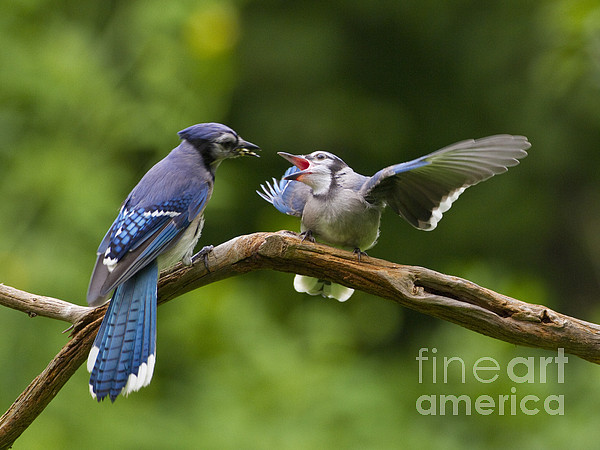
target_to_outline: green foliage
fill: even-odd
[[[82,304],[98,244],[116,214],[120,203],[146,170],[179,142],[175,132],[197,122],[223,121],[263,148],[261,160],[231,160],[220,169],[201,244],[217,244],[244,232],[299,228],[296,219],[281,215],[253,193],[262,181],[279,176],[287,166],[274,152],[306,153],[319,148],[334,151],[361,173],[370,174],[385,166],[415,157],[462,139],[500,133],[526,134],[534,145],[522,165],[465,193],[433,233],[419,233],[389,212],[384,217],[380,242],[369,254],[405,264],[416,264],[464,277],[500,292],[589,320],[600,322],[597,300],[599,259],[600,73],[600,6],[594,1],[366,1],[285,3],[261,1],[90,2],[29,0],[0,3],[0,189],[3,211],[0,221],[0,283]],[[157,367],[152,385],[129,398],[98,405],[89,398],[85,368],[81,368],[14,448],[356,448],[463,448],[467,446],[546,448],[549,435],[556,447],[587,447],[600,438],[597,428],[588,425],[600,398],[599,368],[570,356],[563,384],[553,376],[546,383],[516,384],[505,376],[488,385],[452,372],[448,383],[418,382],[418,349],[437,348],[439,358],[458,356],[471,366],[479,357],[493,357],[504,370],[514,357],[552,357],[556,354],[507,345],[358,292],[345,305],[294,293],[290,275],[262,271],[210,285],[160,308]],[[0,406],[4,411],[66,342],[65,324],[0,308],[1,345]],[[513,387],[517,396],[564,394],[564,416],[515,414],[421,416],[415,406],[420,395],[509,395]]]

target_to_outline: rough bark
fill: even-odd
[[[531,304],[502,295],[463,279],[439,273],[425,268],[401,265],[365,256],[358,262],[355,254],[326,246],[301,241],[296,234],[283,231],[275,233],[258,233],[237,237],[214,248],[205,260],[197,257],[189,268],[179,265],[161,275],[159,282],[159,304],[173,299],[185,293],[210,283],[248,272],[267,269],[321,277],[390,300],[420,312],[449,321],[482,334],[514,344],[547,349],[563,348],[565,352],[595,363],[600,363],[600,326],[561,314],[541,305]],[[0,419],[0,449],[8,448],[44,409],[86,358],[107,306],[94,309],[78,306],[64,301],[31,294],[0,284],[0,304],[25,312],[32,317],[39,315],[66,321],[74,324],[69,341],[41,374],[37,376]]]

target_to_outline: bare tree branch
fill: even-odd
[[[359,263],[354,254],[326,246],[302,241],[293,233],[283,231],[275,233],[258,233],[237,237],[216,247],[208,256],[208,270],[202,260],[196,257],[192,266],[186,267],[179,265],[160,276],[158,296],[160,304],[197,288],[222,279],[257,270],[267,269],[320,277],[391,300],[417,311],[452,322],[482,334],[514,344],[547,349],[563,348],[567,352],[594,363],[600,363],[600,326],[561,314],[544,306],[526,303],[489,290],[461,278],[446,275],[424,268],[401,265],[365,256]],[[47,297],[38,296],[0,285],[0,304],[25,312],[31,316],[40,315],[74,323],[71,339],[47,367],[27,388],[0,419],[0,449],[8,448],[44,409],[86,358],[106,308],[90,309]]]
[[[0,284],[0,305],[1,305],[27,313],[31,318],[39,315],[72,323],[76,323],[86,314],[90,312],[93,308],[85,307],[77,305],[58,299],[33,294]]]
[[[104,307],[92,312],[82,320],[88,324],[78,328],[69,341],[38,376],[34,379],[0,419],[0,449],[10,448],[14,442],[29,426],[45,408],[69,379],[86,359],[106,308]]]

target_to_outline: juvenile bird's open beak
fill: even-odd
[[[250,142],[244,140],[240,140],[240,142],[236,150],[240,156],[252,156],[259,157],[259,155],[253,150],[260,150],[260,147]]]
[[[278,156],[279,155],[291,163],[295,166],[300,169],[300,171],[286,176],[282,179],[287,180],[297,180],[303,176],[310,173],[308,170],[310,166],[310,162],[302,156],[293,155],[285,152],[278,152]]]

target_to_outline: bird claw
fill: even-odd
[[[308,230],[301,233],[300,232],[300,237],[302,237],[302,242],[304,242],[306,240],[312,243],[314,243],[316,242],[311,230]]]
[[[355,248],[353,251],[353,253],[357,255],[357,258],[360,263],[363,256],[368,256],[368,254],[367,253],[360,250],[360,248]]]
[[[209,253],[213,251],[214,247],[213,245],[207,245],[209,246],[204,246],[194,257],[194,259],[201,258],[208,273],[210,270],[208,263],[208,257]]]

